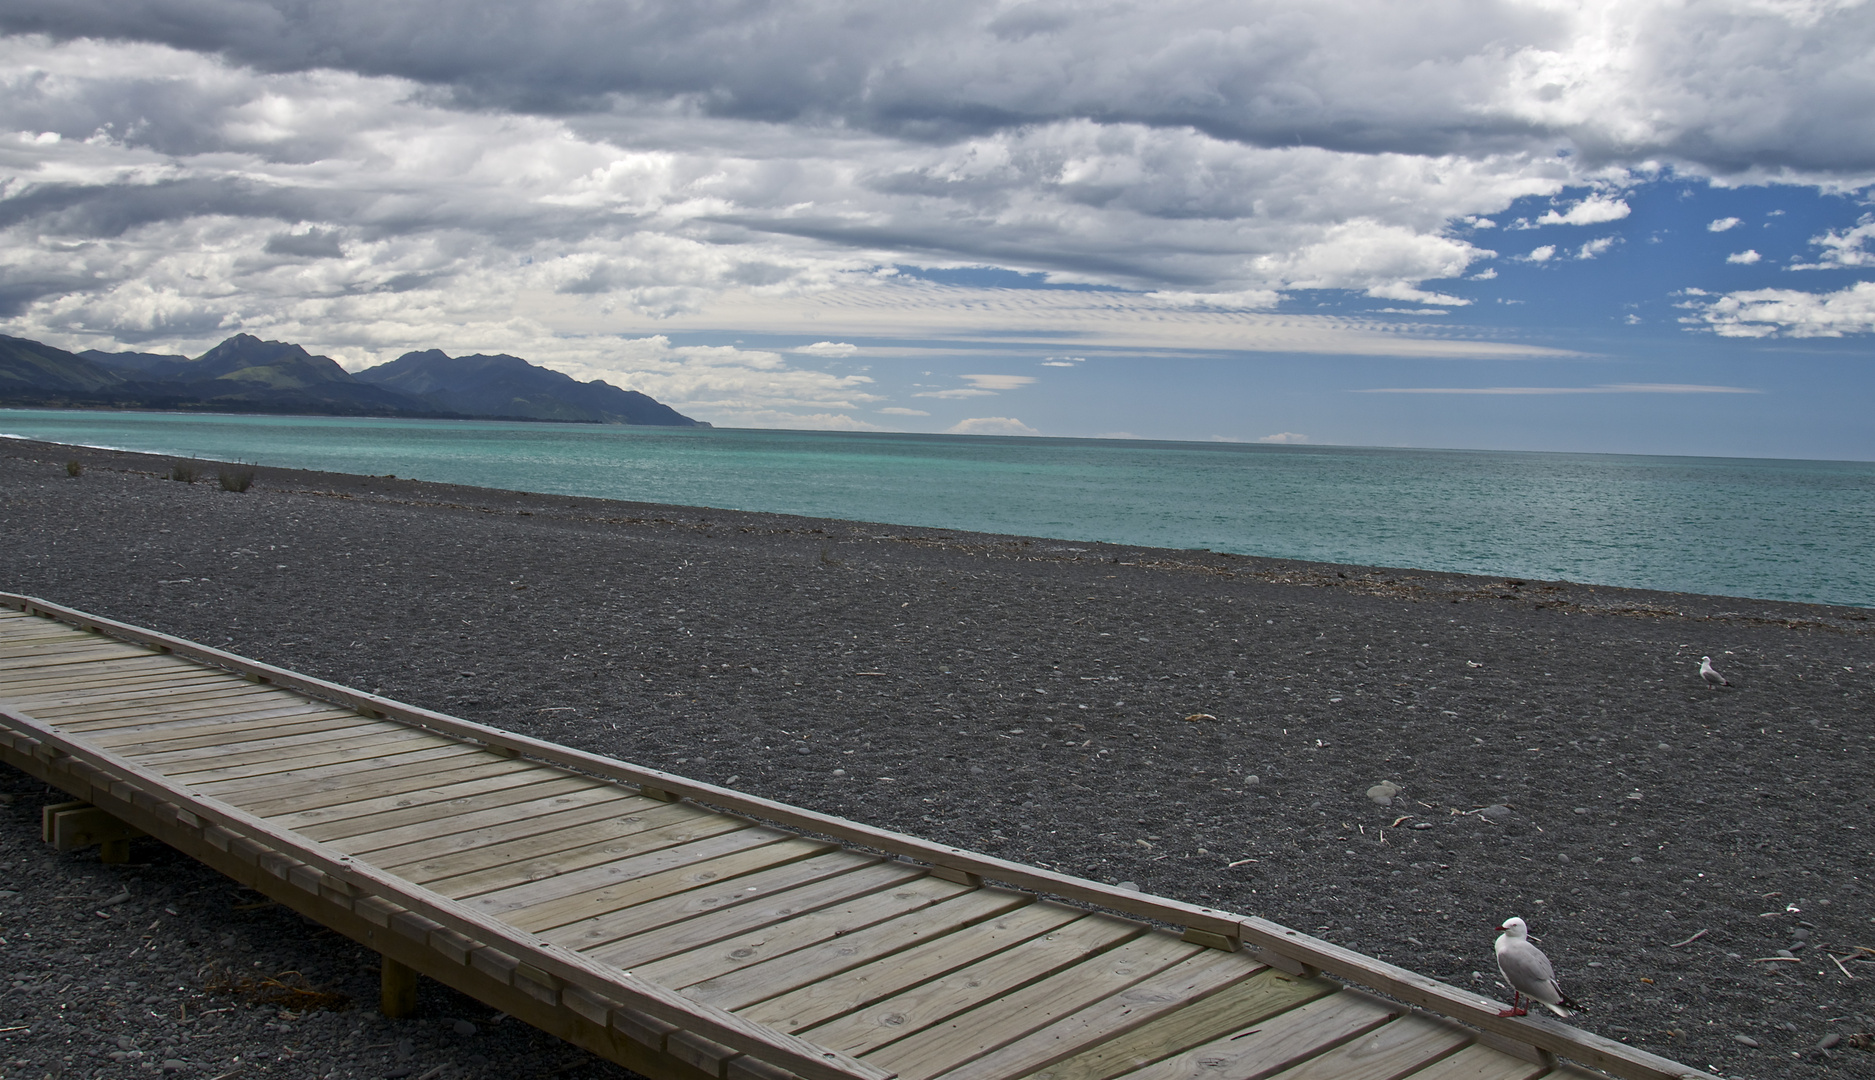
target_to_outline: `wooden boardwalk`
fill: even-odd
[[[1516,1080],[1608,1074],[1650,1080],[1700,1075],[1691,1069],[1544,1019],[1498,1018],[1499,1004],[1261,920],[1117,889],[896,834],[462,721],[27,597],[0,594],[0,758],[80,800],[48,813],[48,839],[119,846],[130,829],[147,833],[382,954],[387,1012],[408,1008],[417,971],[652,1078],[732,1080],[1120,1080]]]

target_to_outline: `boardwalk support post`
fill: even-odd
[[[124,864],[130,861],[130,840],[148,834],[121,821],[102,810],[81,800],[45,806],[42,812],[42,839],[62,851],[72,851],[95,844],[99,846],[101,862],[108,864]]]
[[[414,1015],[417,1007],[417,985],[418,971],[389,957],[381,955],[381,989],[380,1012],[386,1017],[392,1019],[404,1019]]]

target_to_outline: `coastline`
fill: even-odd
[[[1808,1051],[1825,1034],[1875,1029],[1873,979],[1844,980],[1816,952],[1865,944],[1874,913],[1870,817],[1868,610],[1040,539],[532,494],[261,467],[246,494],[159,479],[170,458],[6,440],[0,447],[0,584],[422,705],[949,843],[1280,921],[1430,975],[1493,993],[1489,927],[1516,913],[1542,934],[1572,995],[1591,1004],[1581,1026],[1729,1076],[1853,1076],[1872,1059]],[[38,795],[16,801],[4,857],[54,873],[117,881],[125,872],[40,849],[22,824]],[[284,957],[330,949],[332,978],[358,978],[346,942],[274,940],[257,930],[254,945]],[[24,890],[0,908],[9,923],[59,925],[55,903]],[[140,848],[150,880],[215,875]],[[1708,691],[1693,671],[1706,653],[1735,677],[1736,691]],[[1813,965],[1749,963],[1803,940]],[[232,949],[202,930],[196,968]],[[1381,780],[1404,788],[1389,807],[1365,796]],[[1771,892],[1800,910],[1767,920]],[[452,1068],[481,1069],[457,1046]]]

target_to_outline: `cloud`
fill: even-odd
[[[1527,152],[1550,157],[1560,141],[1590,160],[1679,160],[1713,172],[1870,169],[1875,159],[1863,66],[1872,31],[1855,2],[1632,3],[1614,20],[1600,4],[1533,6],[1510,2],[1324,5],[1276,0],[1251,6],[1207,0],[995,7],[978,3],[881,11],[852,2],[746,4],[701,0],[677,12],[659,5],[595,6],[572,0],[545,0],[524,10],[493,0],[363,6],[349,0],[62,0],[0,8],[0,29],[56,39],[139,42],[225,57],[233,64],[288,75],[324,70],[422,83],[427,95],[461,108],[609,118],[645,109],[681,111],[702,121],[736,120],[939,140],[1094,116],[1163,129],[1188,128],[1240,145],[1314,145],[1351,153]],[[1082,190],[1090,201],[1106,194],[1096,175]]]
[[[1556,245],[1542,245],[1535,248],[1525,256],[1521,257],[1525,261],[1540,263],[1546,262],[1555,257],[1557,250]]]
[[[788,351],[800,354],[822,357],[843,358],[851,355],[859,351],[859,347],[852,344],[823,341],[808,345],[796,347]]]
[[[1498,275],[1498,271],[1494,268],[1488,268],[1476,274],[1470,275],[1470,280],[1494,280]]]
[[[1084,357],[1061,358],[1057,357],[1050,357],[1040,362],[1040,366],[1067,368],[1073,368],[1086,361]]]
[[[1787,289],[1766,289],[1731,292],[1708,302],[1690,302],[1695,314],[1681,321],[1707,327],[1720,336],[1750,338],[1782,336],[1798,338],[1842,336],[1875,332],[1875,282],[1863,281],[1832,293],[1813,293]]]
[[[1579,225],[1599,224],[1623,219],[1629,216],[1631,207],[1623,200],[1603,195],[1592,195],[1570,207],[1566,213],[1560,215],[1554,210],[1550,210],[1536,220],[1538,225],[1552,225],[1556,224]]]
[[[1575,258],[1579,260],[1590,260],[1604,253],[1620,241],[1620,237],[1610,236],[1600,238],[1584,243],[1575,254]]]
[[[977,388],[985,390],[1000,391],[1017,389],[1038,382],[1037,378],[1032,376],[997,374],[964,374],[962,378],[972,383]]]
[[[1812,239],[1812,243],[1825,249],[1817,263],[1792,265],[1791,269],[1821,269],[1875,267],[1875,250],[1870,250],[1875,241],[1875,216],[1865,216],[1856,226],[1845,230],[1833,230]]]
[[[903,416],[927,416],[932,415],[927,411],[895,406],[878,409],[880,414]]]
[[[981,417],[964,419],[947,429],[949,433],[983,435],[1040,435],[1039,431],[1023,423],[1019,419],[1008,417]]]
[[[1587,387],[1489,387],[1467,388],[1378,388],[1353,390],[1357,393],[1538,396],[1549,395],[1652,394],[1759,394],[1761,390],[1717,385],[1628,383],[1624,384],[1604,384]]]
[[[1278,444],[1300,444],[1309,442],[1308,436],[1300,433],[1290,432],[1282,432],[1260,437],[1254,440],[1259,443]]]
[[[1726,262],[1732,264],[1742,264],[1747,265],[1754,264],[1760,261],[1762,257],[1755,249],[1748,249],[1741,252],[1734,253],[1727,256]]]
[[[1737,227],[1743,223],[1740,218],[1733,216],[1712,220],[1706,228],[1711,232],[1724,232]]]

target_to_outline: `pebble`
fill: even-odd
[[[1558,853],[1558,861],[1564,863],[1569,863],[1571,860],[1569,855],[1565,853]]]
[[[1493,804],[1480,811],[1481,816],[1494,821],[1503,821],[1513,817],[1513,811],[1507,806],[1500,804]]]
[[[1260,784],[1260,777],[1254,774],[1245,777],[1244,782],[1244,786],[1248,787],[1252,786],[1256,786]]]
[[[1417,830],[1428,830],[1434,827],[1432,823],[1423,821],[1412,824],[1411,828]]]
[[[1842,1034],[1833,1032],[1822,1037],[1815,1045],[1815,1049],[1820,1051],[1832,1049],[1842,1042]]]
[[[465,1019],[459,1019],[453,1022],[453,1029],[457,1035],[464,1037],[469,1037],[477,1034],[477,1028],[475,1024]]]
[[[1746,1035],[1738,1034],[1733,1037],[1735,1041],[1741,1045],[1751,1048],[1759,1048],[1761,1044],[1755,1039]]]
[[[1122,890],[1136,892],[1140,891],[1140,886],[1135,882],[1128,880],[1118,882],[1115,887]]]
[[[796,753],[800,755],[810,755],[814,752],[811,747],[805,744],[801,744],[797,746]]]
[[[165,1059],[160,1066],[163,1072],[180,1072],[184,1070],[188,1067],[186,1063],[177,1059]]]
[[[1372,786],[1366,790],[1366,797],[1372,801],[1382,806],[1391,806],[1395,796],[1399,794],[1401,788],[1396,784],[1390,781],[1383,781]]]
[[[832,772],[832,776],[841,777],[848,775],[846,770],[843,768],[836,768]]]

